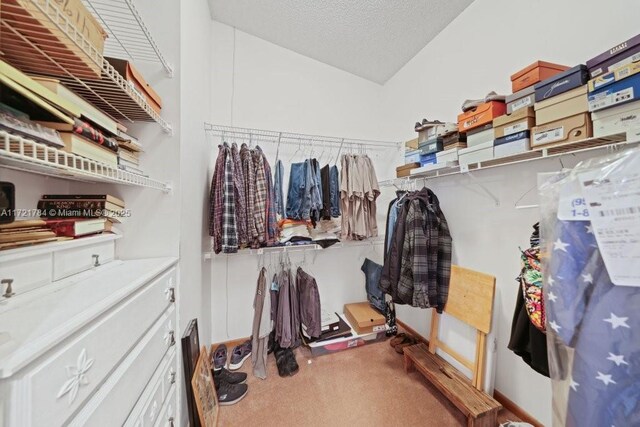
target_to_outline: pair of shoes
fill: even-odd
[[[438,120],[429,120],[425,118],[420,122],[416,122],[414,129],[417,132],[419,132],[427,129],[432,127],[444,124],[444,123]]]
[[[386,319],[387,329],[385,333],[387,337],[389,337],[397,334],[396,316],[394,302],[386,302]]]
[[[292,376],[296,374],[299,370],[299,366],[296,361],[295,356],[292,349],[289,348],[285,349],[276,344],[274,355],[276,359],[276,363],[278,370],[279,375],[282,377]]]
[[[395,346],[399,344],[404,340],[407,335],[407,334],[403,332],[398,334],[395,337],[390,340],[390,346],[394,348],[395,348]]]
[[[274,352],[276,342],[275,339],[275,330],[274,330],[269,334],[268,345],[268,354],[270,354]]]
[[[507,96],[503,95],[499,95],[494,91],[490,91],[483,99],[469,100],[465,100],[462,105],[462,112],[466,112],[473,109],[478,107],[480,104],[493,101],[505,102]]]
[[[229,363],[229,370],[236,370],[241,368],[245,360],[251,355],[252,347],[251,341],[247,340],[241,344],[234,347],[231,356]],[[227,360],[227,348],[225,344],[220,344],[213,353],[212,358],[212,365],[216,371],[225,367]]]
[[[390,344],[395,350],[398,354],[403,354],[405,347],[417,344],[417,340],[411,336],[405,333],[401,333],[391,340]]]
[[[213,371],[214,382],[218,399],[218,403],[222,406],[235,404],[244,398],[248,392],[248,387],[245,383],[247,379],[247,373],[233,373],[222,367],[218,370]]]

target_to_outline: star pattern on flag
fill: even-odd
[[[608,386],[610,384],[618,384],[613,380],[611,375],[606,375],[598,371],[598,376],[597,374],[596,379],[601,381],[606,385]]]
[[[558,238],[554,243],[554,250],[560,250],[564,252],[567,252],[566,248],[571,245],[567,244],[569,243],[562,242],[560,238]]]
[[[547,281],[549,286],[550,286],[550,287],[554,285],[555,281],[555,279],[551,276],[549,276]]]
[[[582,278],[584,282],[584,283],[588,283],[593,284],[593,278],[591,273],[587,273],[589,274],[582,274]]]
[[[586,225],[585,228],[587,233],[589,234],[593,234],[593,227],[590,225]]]
[[[612,329],[616,329],[619,327],[623,327],[630,328],[630,327],[627,323],[628,317],[619,317],[612,313],[611,313],[610,317],[602,320],[609,323],[612,325]]]
[[[557,302],[556,301],[558,297],[551,291],[548,294],[548,299],[553,302]]]
[[[558,333],[561,328],[562,327],[555,322],[556,321],[550,321],[549,324],[553,330],[557,333]]]
[[[571,378],[570,381],[570,386],[574,392],[576,392],[578,387],[580,386],[580,384],[576,382]]]
[[[613,362],[618,366],[622,365],[622,364],[626,365],[630,365],[624,360],[624,356],[622,355],[616,355],[612,353],[609,353],[609,357],[606,359]]]

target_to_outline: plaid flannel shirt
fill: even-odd
[[[265,243],[266,239],[267,205],[267,183],[264,165],[264,158],[262,153],[257,150],[252,150],[252,155],[255,172],[255,199],[253,213],[256,228],[258,235],[258,242],[254,242],[255,245]]]
[[[235,203],[234,172],[232,156],[229,148],[225,146],[226,154],[224,181],[222,235],[222,251],[225,253],[233,253],[238,251],[238,241],[236,221]]]
[[[271,168],[266,157],[259,146],[255,148],[260,151],[263,158],[265,173],[267,192],[266,205],[267,203],[266,212],[266,240],[268,245],[273,245],[278,237],[278,230],[276,214],[276,198]]]
[[[237,144],[233,143],[231,147],[231,154],[233,162],[234,176],[234,181],[235,211],[237,220],[236,223],[238,235],[238,243],[239,247],[246,247],[248,243],[247,230],[247,210],[246,206],[243,169]]]
[[[246,144],[242,144],[240,151],[244,181],[246,211],[245,215],[246,219],[246,227],[248,244],[255,248],[258,237],[258,234],[255,223],[254,211],[255,201],[255,169],[253,164],[252,153],[248,148]]]
[[[213,237],[213,249],[215,253],[220,253],[222,249],[222,224],[223,206],[224,174],[226,151],[223,145],[219,145],[219,152],[216,161],[210,189],[209,212],[209,235]]]

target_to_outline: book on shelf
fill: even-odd
[[[112,195],[106,194],[46,194],[41,197],[44,200],[57,200],[74,201],[78,200],[93,201],[105,201],[111,203],[120,207],[124,209],[125,203],[123,200]]]
[[[4,224],[0,224],[0,232],[3,232],[17,229],[32,228],[41,228],[46,226],[46,221],[39,219],[35,219],[33,220],[17,220],[11,223]]]
[[[46,227],[46,222],[41,220],[17,220],[12,223],[0,225],[0,249],[7,249],[27,245],[57,240],[56,234]]]
[[[120,148],[123,148],[132,152],[139,153],[144,151],[142,146],[137,140],[121,138],[120,137],[116,137],[118,144]]]
[[[118,144],[114,138],[108,137],[106,136],[96,128],[89,123],[75,118],[73,126],[67,123],[38,121],[38,123],[48,128],[57,130],[57,131],[77,134],[103,147],[115,152],[118,152]]]
[[[103,200],[47,200],[41,199],[37,205],[37,209],[40,211],[43,218],[53,219],[76,218],[97,218],[102,217],[109,218],[118,223],[122,223],[125,217],[122,207],[110,202]]]
[[[70,132],[60,132],[60,135],[64,143],[64,151],[72,153],[113,167],[117,167],[118,161],[117,153],[93,142],[77,134]]]
[[[113,135],[117,135],[118,131],[117,122],[105,114],[65,86],[57,79],[48,77],[36,76],[31,76],[32,79],[71,104],[75,105],[81,113],[75,117],[82,117]]]
[[[14,109],[5,104],[0,103],[0,128],[10,133],[30,139],[42,143],[56,147],[63,147],[64,145],[59,134],[56,130],[50,129],[30,120],[29,116]]]
[[[123,165],[122,161],[128,162],[130,165],[135,166],[139,166],[139,158],[137,154],[138,153],[132,153],[125,149],[121,149],[118,153],[119,157],[119,163]]]
[[[60,237],[64,236],[69,237],[79,237],[104,232],[107,228],[106,223],[110,222],[105,218],[87,219],[81,218],[72,218],[68,219],[49,219],[45,221],[47,225],[56,235]]]

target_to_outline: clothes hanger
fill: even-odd
[[[277,147],[275,160],[275,164],[277,164],[279,157],[279,150],[281,142],[282,132],[280,132],[278,136]]]
[[[294,159],[298,153],[299,152],[300,152],[302,145],[301,139],[299,137],[299,143],[298,147],[293,154],[289,161],[289,163],[292,163]]]

